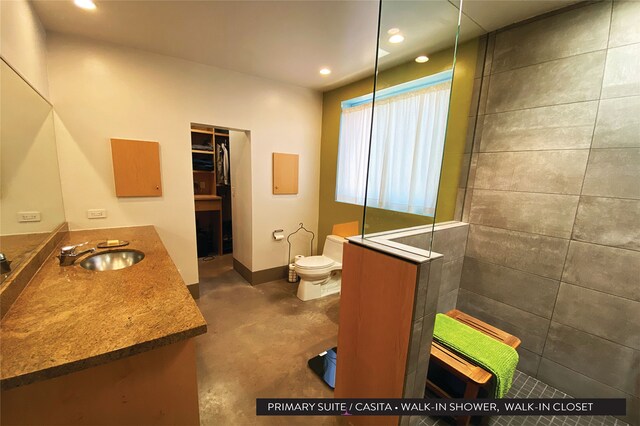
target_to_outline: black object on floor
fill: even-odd
[[[314,373],[320,377],[320,378],[327,386],[333,390],[335,388],[325,380],[325,358],[327,355],[328,351],[334,351],[337,355],[337,347],[334,347],[308,360],[308,366]],[[333,370],[333,374],[335,374],[335,364]],[[335,375],[332,381],[335,382]]]

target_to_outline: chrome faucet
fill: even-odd
[[[96,248],[90,248],[77,253],[76,248],[86,245],[89,242],[85,242],[80,244],[61,247],[60,255],[57,256],[60,261],[60,266],[69,266],[74,264],[75,260],[85,254],[95,252]]]

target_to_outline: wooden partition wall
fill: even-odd
[[[430,347],[435,305],[427,307],[427,289],[438,292],[439,278],[430,280],[430,262],[418,263],[352,243],[346,243],[344,247],[337,364],[335,398],[398,398],[419,397],[423,396],[428,362],[428,350],[420,350],[422,346]],[[397,425],[409,421],[396,416],[348,417],[349,423],[356,425]],[[417,377],[422,377],[420,385]]]

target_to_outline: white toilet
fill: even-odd
[[[301,279],[297,293],[299,299],[306,301],[326,296],[340,292],[341,286],[342,255],[343,245],[346,240],[340,236],[330,235],[326,239],[322,255],[305,257],[298,259],[295,263],[295,270],[297,274]]]

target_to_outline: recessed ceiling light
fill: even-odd
[[[401,31],[397,28],[392,28],[390,29],[386,32],[390,35],[398,34]]]
[[[418,63],[424,63],[430,60],[429,59],[427,56],[423,55],[419,56],[414,60]]]
[[[331,72],[332,71],[328,68],[322,68],[319,72],[321,73],[319,74],[325,75],[329,75]]]
[[[92,10],[96,9],[96,6],[93,0],[74,0],[74,4],[78,7],[87,10]]]
[[[389,38],[389,42],[392,43],[396,44],[397,43],[402,43],[400,42],[404,41],[404,37],[400,34],[394,34]]]

